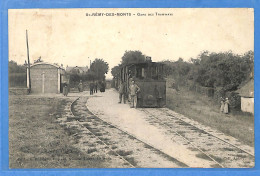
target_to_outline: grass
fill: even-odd
[[[167,107],[177,112],[197,121],[207,126],[209,126],[222,132],[226,134],[234,137],[238,139],[245,144],[250,146],[254,146],[254,116],[248,113],[244,113],[239,111],[233,111],[227,115],[219,112],[219,107],[218,102],[214,102],[212,98],[207,97],[195,92],[190,91],[186,88],[182,88],[178,91],[167,87]]]
[[[14,96],[10,95],[9,98],[9,165],[10,168],[87,168],[106,167],[104,163],[106,161],[94,156],[82,152],[73,146],[76,142],[74,138],[70,135],[75,133],[76,130],[72,131],[64,130],[60,125],[55,122],[56,118],[60,117],[66,103],[65,100],[54,98],[33,98],[29,96]],[[90,153],[95,151],[93,149]]]

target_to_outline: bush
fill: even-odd
[[[9,86],[12,87],[26,87],[27,85],[27,77],[26,73],[10,73],[9,76]]]

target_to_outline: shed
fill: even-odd
[[[31,92],[34,93],[61,93],[62,91],[62,84],[65,79],[65,70],[61,67],[57,65],[44,62],[39,62],[41,63],[37,63],[30,66],[31,88]],[[27,87],[29,87],[29,82],[28,67],[27,70]]]
[[[249,112],[253,114],[254,114],[254,79],[250,79],[247,83],[238,90],[236,91],[241,97],[241,110],[244,112]]]

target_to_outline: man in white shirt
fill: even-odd
[[[136,108],[137,102],[137,94],[140,90],[140,88],[136,85],[134,80],[132,80],[132,84],[130,85],[129,90],[131,98],[131,108],[135,108],[134,107]]]

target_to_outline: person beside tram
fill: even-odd
[[[125,105],[126,101],[126,82],[123,82],[123,80],[119,86],[119,102],[117,103],[121,103],[122,101],[122,97]]]
[[[140,93],[140,88],[138,86],[135,82],[133,79],[129,88],[129,90],[131,98],[131,108],[136,108],[137,106],[137,95],[139,91]]]

